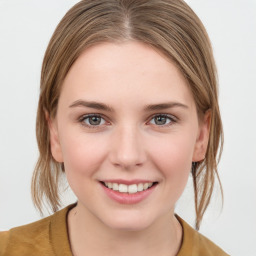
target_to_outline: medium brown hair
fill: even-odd
[[[189,83],[189,86],[194,98],[199,116],[210,110],[211,114],[211,120],[209,141],[205,159],[192,165],[192,174],[194,186],[196,218],[196,226],[198,230],[204,213],[209,204],[213,191],[215,178],[219,179],[217,170],[218,156],[221,152],[223,141],[222,124],[218,105],[217,74],[210,41],[203,25],[198,17],[184,1],[180,0],[83,0],[70,9],[59,23],[50,41],[46,51],[42,67],[40,93],[37,116],[36,129],[37,140],[40,154],[34,172],[32,182],[32,195],[35,206],[42,212],[44,202],[51,206],[53,213],[61,207],[60,192],[61,176],[63,172],[63,165],[54,160],[51,153],[49,131],[45,113],[49,113],[50,119],[55,117],[62,84],[71,66],[86,48],[102,42],[111,42],[120,43],[131,40],[142,42],[151,46],[162,53],[168,58],[175,63]]]

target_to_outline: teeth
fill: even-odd
[[[112,189],[116,191],[120,190],[119,189],[119,185],[117,183],[113,183]]]
[[[143,184],[141,183],[139,184],[138,185],[138,189],[136,190],[140,191],[143,191]]]
[[[137,185],[135,184],[131,185],[128,186],[128,191],[130,194],[137,193],[138,189]]]
[[[144,183],[143,185],[143,189],[146,190],[149,186],[149,184],[148,183]]]
[[[128,192],[128,186],[124,184],[119,184],[119,192],[124,193]]]
[[[112,183],[108,182],[104,182],[105,186],[112,190],[121,192],[122,193],[127,193],[132,194],[146,190],[152,186],[153,185],[152,181],[151,183],[143,183],[127,185],[123,184]]]

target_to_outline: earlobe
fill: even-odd
[[[61,163],[63,162],[63,158],[60,144],[58,130],[56,119],[51,119],[48,113],[49,112],[45,112],[45,117],[48,124],[48,127],[50,135],[50,141],[51,151],[52,155],[55,160],[56,161]]]
[[[205,157],[208,145],[210,129],[211,121],[211,112],[209,109],[204,115],[204,116],[200,122],[198,135],[197,138],[194,150],[193,158],[192,160],[193,162],[197,162],[202,161]]]

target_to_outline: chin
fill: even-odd
[[[137,213],[133,213],[129,212],[131,213],[127,213],[119,214],[121,213],[115,214],[110,215],[112,216],[105,216],[102,220],[106,226],[107,226],[112,229],[120,231],[139,231],[144,230],[150,227],[154,222],[154,218],[138,212]]]

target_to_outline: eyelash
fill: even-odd
[[[101,114],[86,114],[88,115],[83,115],[83,116],[79,118],[79,122],[84,126],[90,129],[100,129],[103,124],[96,125],[88,124],[85,123],[85,120],[94,117],[99,118],[107,123],[108,123],[105,119]],[[152,124],[158,127],[165,128],[163,127],[168,127],[176,123],[177,123],[178,119],[175,117],[171,115],[167,114],[154,114],[154,115],[150,117],[148,122],[146,123],[150,123],[153,120],[158,117],[163,118],[169,119],[170,120],[169,123],[160,125]]]
[[[171,120],[170,121],[170,122],[166,124],[158,125],[155,124],[156,126],[164,128],[164,127],[168,127],[176,123],[177,122],[177,118],[174,117],[174,116],[166,114],[156,114],[151,117],[149,122],[150,122],[156,118],[159,117],[167,119]]]
[[[107,122],[104,117],[100,114],[86,114],[88,115],[83,115],[80,119],[79,117],[79,122],[84,126],[91,129],[95,129],[100,128],[101,125],[100,124],[98,125],[87,124],[86,125],[85,120],[93,117],[100,118],[106,122]]]

